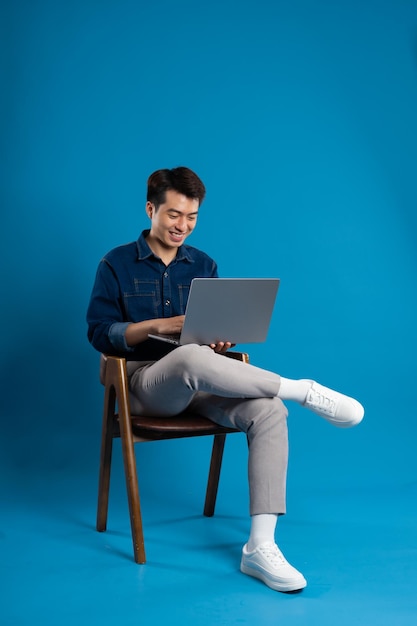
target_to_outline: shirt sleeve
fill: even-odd
[[[114,354],[122,352],[130,352],[134,350],[126,344],[125,332],[129,322],[125,322],[122,307],[122,295],[118,279],[109,263],[104,258],[99,264],[87,312],[88,338],[93,347],[104,354]]]

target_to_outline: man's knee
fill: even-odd
[[[212,352],[210,348],[206,346],[200,346],[197,344],[189,344],[178,347],[161,360],[161,366],[164,362],[165,371],[172,379],[184,384],[191,389],[198,390],[201,379],[205,377],[207,372],[207,356],[208,352]]]
[[[276,397],[268,397],[266,398],[259,398],[255,399],[257,406],[257,413],[265,419],[267,419],[270,417],[280,420],[286,419],[288,415],[288,411],[286,407],[280,398]]]
[[[251,423],[251,430],[267,429],[272,431],[275,430],[279,430],[283,426],[286,428],[287,423],[288,411],[282,400],[277,397],[270,398],[258,398],[253,400],[253,413]]]
[[[203,346],[193,343],[190,344],[182,345],[175,349],[175,354],[178,358],[182,358],[186,360],[192,359],[201,356],[203,350],[211,349],[207,346]]]
[[[170,355],[178,371],[182,371],[186,376],[189,374],[193,376],[198,376],[204,373],[207,369],[207,359],[213,351],[207,346],[201,346],[197,344],[189,344],[178,347]]]
[[[260,433],[272,433],[281,431],[287,427],[287,418],[288,412],[285,406],[279,398],[274,398],[267,397],[263,398],[254,398],[242,400],[234,406],[232,414],[235,424],[239,429],[247,433],[250,438]]]

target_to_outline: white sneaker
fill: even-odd
[[[246,544],[243,548],[240,568],[243,573],[252,576],[261,580],[269,587],[277,591],[285,592],[298,591],[306,587],[307,583],[302,574],[289,564],[277,546],[277,545],[271,542],[267,542],[260,545],[253,551],[249,552]]]
[[[327,420],[335,426],[347,428],[357,425],[362,421],[364,414],[364,408],[358,401],[350,397],[323,386],[313,381],[305,401],[304,406]]]

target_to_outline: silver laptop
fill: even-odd
[[[256,343],[265,342],[279,285],[279,279],[261,278],[194,278],[191,284],[185,315],[184,325],[180,335],[169,335],[149,334],[150,338],[166,341],[175,345],[182,345],[192,343],[208,345],[222,341],[229,341],[234,344],[245,343]]]

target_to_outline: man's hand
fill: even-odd
[[[148,339],[148,334],[176,334],[181,332],[183,326],[185,315],[149,320],[130,324],[127,328],[125,334],[127,345],[134,346]]]
[[[210,348],[212,348],[215,352],[219,353],[223,353],[235,345],[230,342],[219,342],[216,344],[210,344]]]
[[[181,315],[167,318],[162,318],[153,320],[154,330],[157,334],[177,334],[181,333],[183,327],[185,316]]]

